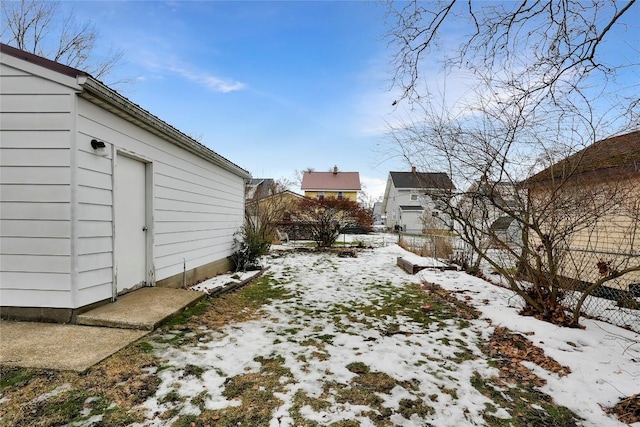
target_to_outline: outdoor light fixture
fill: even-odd
[[[106,146],[104,142],[94,139],[92,139],[91,142],[91,147],[96,150],[102,148],[103,148]]]

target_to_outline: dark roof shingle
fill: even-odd
[[[514,218],[509,216],[503,216],[494,221],[489,228],[493,231],[503,231],[507,230],[514,220]]]
[[[446,173],[438,172],[389,172],[395,188],[412,189],[422,189],[433,188],[447,190],[453,190],[455,188],[450,178]]]

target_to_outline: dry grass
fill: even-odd
[[[159,380],[145,368],[156,366],[157,361],[143,341],[129,346],[83,373],[13,368],[2,368],[2,378],[24,377],[23,381],[18,381],[2,390],[2,394],[5,401],[0,407],[0,426],[46,427],[63,425],[73,420],[85,418],[97,414],[104,414],[103,425],[126,425],[143,420],[143,414],[136,406],[155,393]]]
[[[636,394],[631,396],[623,398],[613,407],[608,409],[607,412],[615,415],[622,423],[631,424],[640,422],[640,394]]]
[[[449,259],[453,253],[453,248],[450,236],[430,235],[419,237],[417,244],[414,245],[409,243],[405,237],[401,237],[398,243],[399,246],[408,251],[423,257],[429,257],[441,259]]]
[[[2,382],[0,388],[4,401],[0,406],[0,427],[51,427],[88,419],[92,415],[104,414],[100,426],[124,426],[144,420],[145,412],[139,405],[156,392],[160,379],[151,372],[163,365],[161,361],[153,355],[153,346],[144,339],[129,346],[82,373],[0,367]],[[283,299],[287,297],[281,288],[268,277],[263,277],[250,286],[236,292],[205,300],[176,317],[159,329],[159,336],[168,331],[176,332],[171,343],[176,346],[197,341],[204,333],[201,327],[218,329],[230,323],[246,321],[257,317],[260,306],[271,299]]]

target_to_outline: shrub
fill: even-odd
[[[235,271],[246,270],[253,270],[260,269],[259,258],[267,254],[271,245],[271,238],[263,230],[254,228],[247,226],[243,226],[239,231],[234,234],[234,251],[230,257],[231,261],[233,262]]]

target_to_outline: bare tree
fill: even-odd
[[[36,0],[2,1],[2,30],[0,34],[2,42],[35,54],[87,72],[97,79],[105,79],[123,59],[123,51],[119,49],[112,49],[100,59],[94,50],[99,33],[96,27],[90,22],[77,23],[72,12],[65,14],[61,7],[61,3],[56,1]]]
[[[257,236],[264,241],[270,242],[276,239],[277,235],[276,231],[280,223],[289,218],[286,218],[297,203],[299,197],[288,191],[288,186],[290,182],[286,180],[279,180],[277,181],[272,181],[266,191],[261,191],[260,194],[253,194],[247,201],[245,209],[245,228],[252,234]]]
[[[267,254],[273,241],[278,239],[278,227],[287,217],[297,202],[300,196],[295,195],[286,189],[291,182],[284,180],[274,181],[269,179],[262,182],[268,185],[258,187],[246,187],[245,192],[246,201],[245,208],[245,220],[244,224],[234,237],[234,252],[231,257],[236,269],[241,270],[256,268],[260,257]]]
[[[368,210],[373,211],[373,207],[376,201],[377,201],[373,195],[367,191],[366,185],[362,185],[361,189],[358,193],[358,202],[363,208]]]
[[[558,323],[577,325],[582,303],[592,290],[609,283],[627,289],[620,279],[640,271],[640,261],[633,255],[637,247],[637,205],[627,203],[640,197],[628,184],[637,178],[637,171],[624,169],[640,159],[640,151],[635,144],[627,151],[609,157],[592,157],[588,148],[601,137],[640,126],[636,81],[618,83],[617,74],[639,67],[627,59],[607,64],[600,52],[606,40],[623,21],[636,2],[578,2],[549,0],[490,3],[469,1],[462,5],[453,0],[441,2],[410,2],[398,10],[393,3],[388,11],[392,26],[389,34],[395,68],[394,83],[411,107],[411,117],[389,131],[394,147],[408,164],[447,171],[461,191],[443,200],[461,238],[476,254],[475,262],[484,261],[503,276],[508,285],[525,300],[524,312]],[[464,72],[471,88],[461,102],[452,103],[441,86],[435,88],[422,71],[427,64],[436,61],[439,43],[447,43],[442,73]],[[579,235],[586,248],[602,245],[604,223],[615,220],[620,229],[635,236],[609,251],[618,255],[604,259],[602,266],[573,247]],[[617,178],[594,181],[584,168],[604,169],[621,166]],[[450,24],[466,21],[472,31],[451,47]],[[566,293],[585,290],[571,316],[566,317],[562,301]],[[555,170],[563,164],[563,173],[532,179],[540,170]],[[586,281],[579,271],[598,271],[598,276]],[[500,226],[515,224],[518,238]],[[571,163],[557,163],[567,157]]]
[[[356,202],[348,199],[339,199],[331,197],[320,199],[316,199],[304,198],[299,201],[292,215],[295,221],[300,225],[307,227],[311,230],[312,237],[319,248],[323,248],[330,247],[336,240],[339,234],[345,227],[352,226],[360,227],[368,231],[372,229],[373,219],[371,212]]]
[[[627,26],[623,18],[632,15],[636,0],[625,1],[585,2],[547,0],[532,2],[524,0],[489,4],[485,2],[470,0],[463,4],[454,0],[423,2],[413,0],[398,10],[393,2],[389,8],[388,19],[390,23],[389,42],[393,49],[394,85],[402,89],[402,99],[419,100],[429,94],[424,92],[422,69],[427,58],[431,62],[435,60],[430,54],[436,50],[446,35],[445,28],[449,23],[468,24],[470,31],[452,50],[447,46],[444,68],[460,67],[480,76],[489,76],[488,70],[498,77],[504,69],[512,71],[503,78],[513,96],[535,95],[540,98],[564,96],[581,91],[582,87],[568,82],[582,82],[596,74],[605,82],[616,83],[615,78],[618,70],[637,65],[628,63],[629,57],[620,58],[618,63],[606,63],[601,52],[605,43],[618,26]],[[625,107],[637,108],[639,99],[633,94]],[[494,80],[494,91],[500,89]]]
[[[312,167],[308,167],[302,170],[295,170],[293,176],[292,180],[295,185],[301,186],[302,184],[303,177],[306,171],[307,172],[312,172],[316,170]]]

